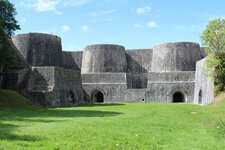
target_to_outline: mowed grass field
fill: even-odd
[[[49,150],[126,150],[133,150],[137,149],[142,150],[225,150],[225,100],[205,106],[189,104],[155,104],[147,103],[139,104],[129,103],[101,104],[83,105],[76,107],[52,108],[42,108],[33,106],[23,97],[12,91],[0,90],[0,150],[30,150],[34,149]]]

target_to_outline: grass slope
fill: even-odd
[[[29,100],[18,93],[18,92],[10,90],[0,90],[0,107],[25,107],[32,106],[32,104]]]
[[[71,149],[110,150],[131,150],[136,149],[145,150],[225,150],[225,127],[224,123],[225,113],[225,99],[223,101],[205,106],[201,106],[189,104],[130,104],[126,103],[108,104],[101,104],[85,105],[77,107],[53,108],[39,108],[35,107],[21,108],[14,108],[0,107],[0,149],[6,150],[17,149],[41,149],[60,150]]]

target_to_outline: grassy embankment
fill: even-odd
[[[151,150],[225,150],[225,100],[205,106],[189,104],[131,104],[127,103],[107,104],[101,104],[85,105],[77,107],[51,108],[42,108],[32,106],[27,99],[12,91],[0,90],[0,149],[6,150],[17,149],[68,149],[75,149],[106,150],[110,149],[115,150],[139,149],[142,150],[146,149]]]

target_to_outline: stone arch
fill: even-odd
[[[179,91],[175,91],[174,93],[173,91],[172,98],[172,102],[175,103],[185,103],[186,101],[186,97],[184,93],[185,92]]]
[[[104,95],[102,91],[100,90],[95,90],[91,92],[91,98],[92,102],[103,103],[104,101]]]
[[[202,90],[200,89],[198,96],[198,104],[202,104],[203,103],[202,98]]]
[[[67,99],[68,103],[75,103],[75,100],[73,91],[69,91],[68,96],[67,94]]]

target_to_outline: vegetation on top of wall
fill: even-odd
[[[225,91],[225,44],[225,19],[219,18],[211,21],[210,20],[206,28],[203,32],[201,37],[202,39],[202,44],[206,46],[206,51],[209,56],[206,61],[206,70],[209,76],[213,78],[212,79],[214,82],[215,88],[214,86],[214,91],[216,95],[220,94],[221,92]]]

